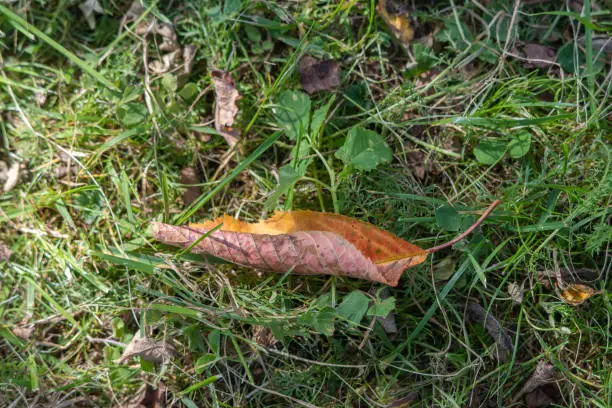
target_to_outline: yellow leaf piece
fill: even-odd
[[[570,284],[564,289],[560,293],[560,297],[567,303],[573,306],[577,306],[582,304],[588,299],[599,292],[592,288],[586,285],[582,284]]]
[[[409,14],[405,6],[396,0],[380,0],[377,6],[377,10],[389,27],[397,39],[407,46],[412,40],[414,36],[414,32],[409,19]]]

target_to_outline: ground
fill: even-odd
[[[239,0],[131,2],[107,0],[69,1],[15,1],[0,3],[0,353],[0,406],[25,407],[95,406],[194,407],[274,406],[373,407],[612,406],[612,362],[610,358],[610,200],[612,193],[610,134],[610,10],[590,0],[445,2],[307,1],[252,2]],[[469,237],[407,270],[396,287],[345,277],[284,275],[259,271],[165,246],[151,237],[151,221],[181,224],[228,214],[249,222],[267,218],[276,210],[309,210],[335,212],[371,223],[421,247],[430,248],[459,235],[497,198],[503,201]],[[241,97],[218,104],[232,123],[215,128],[215,70],[227,71]],[[300,82],[306,56],[312,61],[333,60],[313,69],[311,80],[322,80],[320,91]],[[228,144],[230,133],[241,138],[232,150]]]

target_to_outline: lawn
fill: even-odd
[[[5,407],[489,407],[612,407],[611,300],[612,180],[610,111],[612,20],[604,1],[380,1],[338,0],[223,1],[17,0],[0,2],[0,406]],[[424,249],[441,245],[466,231],[496,199],[502,201],[471,234],[405,271],[397,286],[344,276],[294,274],[290,266],[275,273],[163,244],[154,234],[152,223],[184,225],[227,215],[250,223],[269,218],[277,211],[306,210],[339,214],[372,224]]]

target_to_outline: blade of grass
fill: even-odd
[[[270,136],[247,158],[226,177],[210,192],[197,200],[180,214],[174,224],[183,224],[204,205],[209,201],[230,182],[243,171],[268,149],[282,134],[282,131],[277,131]]]
[[[79,58],[60,44],[29,23],[6,7],[0,5],[0,14],[3,14],[14,27],[19,30],[31,33],[45,42],[50,46],[63,55],[89,75],[106,87],[113,91],[118,91],[118,88],[85,62]]]

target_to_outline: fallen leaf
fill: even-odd
[[[278,212],[270,219],[251,224],[237,220],[227,215],[201,224],[192,224],[187,227],[176,226],[160,223],[153,223],[153,236],[158,240],[167,244],[185,248],[197,242],[192,248],[192,252],[212,255],[240,265],[283,273],[290,270],[299,274],[324,274],[366,279],[396,286],[402,273],[406,268],[422,263],[428,254],[424,250],[398,237],[371,224],[341,215],[308,211]],[[201,240],[202,235],[208,232],[219,224],[223,224],[220,228]]]
[[[183,193],[183,201],[186,207],[187,206],[194,202],[198,198],[201,193],[201,187],[196,185],[199,181],[197,170],[192,167],[186,167],[181,172],[181,176],[180,183],[189,186]]]
[[[0,242],[0,261],[9,261],[10,258],[13,252],[8,246],[1,241]]]
[[[166,396],[167,388],[164,382],[159,381],[156,389],[152,384],[147,384],[141,388],[139,392],[126,403],[120,406],[124,408],[164,408],[166,405]]]
[[[20,163],[15,160],[7,170],[5,174],[0,174],[0,178],[4,180],[3,192],[7,192],[13,189],[17,184],[19,180],[20,170]]]
[[[139,329],[135,334],[131,341],[124,350],[123,354],[118,360],[119,364],[135,356],[140,356],[143,360],[155,363],[166,363],[178,355],[176,349],[172,346],[162,341],[156,341],[142,336]]]
[[[514,347],[511,336],[508,334],[507,330],[503,328],[501,324],[492,314],[488,312],[479,304],[473,302],[469,302],[467,308],[467,313],[466,318],[473,323],[477,323],[483,326],[496,343],[498,360],[502,362],[507,362],[511,356],[514,350]]]
[[[339,70],[339,64],[333,60],[324,60],[320,61],[310,56],[304,56],[300,62],[299,68],[300,82],[303,88],[307,93],[311,94],[318,91],[331,89],[340,85]]]
[[[12,329],[12,333],[16,336],[21,338],[25,340],[28,340],[32,335],[35,329],[35,327],[34,326],[26,327],[20,326],[16,326]]]
[[[410,391],[408,394],[403,397],[397,399],[393,401],[389,404],[384,406],[386,408],[403,408],[408,407],[413,404],[412,403],[417,401],[419,398],[419,393],[416,391]]]
[[[570,284],[560,291],[559,295],[565,302],[573,306],[577,306],[582,304],[588,299],[599,292],[589,286],[583,284],[573,283],[575,284]]]
[[[407,8],[405,4],[397,0],[380,0],[377,5],[377,10],[383,19],[389,27],[394,35],[402,44],[407,45],[411,42],[414,36],[414,31],[411,25]]]
[[[188,44],[190,45],[186,45],[183,49],[183,55],[184,73],[187,74],[191,73],[195,56],[197,51],[197,47],[192,44]]]
[[[228,144],[232,147],[237,143],[239,139],[238,132],[232,127],[234,123],[235,118],[239,110],[236,101],[242,97],[236,89],[234,80],[227,71],[213,70],[211,74],[215,88],[216,97],[215,120],[215,125],[216,129],[225,139]]]
[[[105,10],[101,6],[98,0],[87,0],[79,5],[79,8],[82,12],[91,30],[94,30],[96,27],[96,21],[94,13],[103,14]]]
[[[274,336],[271,329],[269,327],[257,325],[253,325],[253,332],[252,339],[258,344],[265,347],[270,348],[275,346],[279,342]]]
[[[508,294],[514,303],[521,304],[523,301],[525,289],[524,288],[524,282],[520,285],[514,282],[511,282],[508,286]]]
[[[556,51],[551,47],[535,43],[528,43],[523,46],[523,51],[525,58],[529,60],[525,62],[524,66],[527,68],[531,68],[535,67],[540,68],[546,68],[555,63],[556,59]]]
[[[513,398],[513,402],[517,402],[519,399],[524,397],[526,405],[530,408],[536,408],[546,406],[559,400],[560,392],[554,380],[554,366],[544,360],[540,360],[532,374],[525,384]]]

